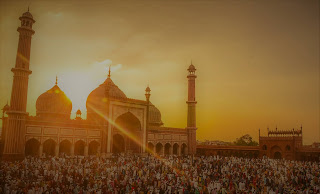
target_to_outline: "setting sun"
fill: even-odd
[[[0,193],[126,193],[130,194],[257,193],[320,193],[320,137],[319,0],[304,1],[294,0],[273,1],[267,0],[245,1],[214,1],[182,0],[159,1],[146,0],[132,1],[90,1],[62,0],[52,1],[32,0],[31,4],[26,2],[3,0],[0,4],[0,92],[0,104],[2,111],[0,134]]]

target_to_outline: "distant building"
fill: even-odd
[[[268,136],[260,136],[260,129],[259,132],[259,146],[241,146],[229,145],[207,144],[200,143],[197,147],[197,154],[211,155],[232,156],[255,158],[261,158],[265,157],[277,159],[297,160],[320,161],[320,143],[315,143],[311,145],[303,145],[302,136],[302,127],[297,130],[278,130],[277,128],[274,130],[268,130]]]
[[[207,140],[203,141],[197,141],[197,145],[231,145],[231,144],[230,142],[226,142],[218,140]]]
[[[58,85],[58,79],[53,87],[39,96],[36,103],[36,116],[29,116],[26,109],[29,76],[32,72],[29,67],[31,43],[31,38],[35,31],[31,28],[35,22],[31,13],[27,11],[20,17],[21,25],[18,29],[19,35],[18,49],[15,67],[11,69],[14,75],[10,104],[3,107],[3,129],[1,146],[2,158],[8,160],[22,159],[26,155],[45,155],[57,156],[63,153],[69,155],[103,155],[107,156],[113,153],[137,153],[154,152],[158,154],[172,154],[183,155],[196,153],[196,110],[195,89],[196,69],[192,63],[188,69],[188,115],[186,128],[177,128],[163,127],[160,111],[150,101],[150,87],[146,88],[145,92],[146,100],[129,99],[126,95],[111,79],[110,68],[108,78],[89,94],[86,102],[87,112],[87,120],[82,119],[80,109],[76,113],[76,119],[72,120],[70,118],[72,107],[72,103]]]
[[[268,128],[268,136],[259,136],[260,156],[266,156],[272,158],[279,159],[283,158],[288,159],[297,159],[298,155],[298,149],[302,147],[302,126],[300,130],[278,130],[276,127],[276,130],[270,131]]]

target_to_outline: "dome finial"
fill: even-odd
[[[111,65],[109,65],[109,69],[108,78],[112,77],[111,76],[111,72],[110,68],[111,70]]]
[[[57,85],[58,81],[57,74],[56,76],[56,80],[55,85]]]
[[[192,60],[191,59],[191,64],[190,64],[188,69],[187,69],[190,73],[191,74],[195,74],[196,69],[193,64]]]
[[[151,88],[150,90],[149,83],[145,91],[147,92],[145,94],[147,102],[149,102],[150,97],[151,93],[150,95]]]

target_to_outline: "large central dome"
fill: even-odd
[[[88,97],[86,102],[87,112],[87,119],[93,121],[99,122],[103,122],[103,115],[105,115],[107,110],[107,102],[110,100],[118,99],[119,100],[130,101],[134,99],[131,99],[127,98],[123,91],[122,91],[114,84],[109,75],[107,79],[100,85],[90,93]],[[149,111],[149,124],[153,126],[162,126],[163,124],[160,111],[151,103],[150,102]],[[145,100],[144,104],[147,105],[147,103]]]
[[[36,112],[37,116],[45,118],[68,119],[70,118],[70,116],[72,108],[72,103],[68,97],[65,94],[59,87],[56,82],[56,85],[54,86],[49,90],[39,96],[36,102]]]
[[[91,103],[99,101],[103,101],[107,98],[114,99],[125,99],[127,98],[125,94],[114,84],[112,80],[108,77],[104,82],[105,83],[100,84],[99,87],[98,87],[90,93],[87,99],[87,107],[89,102],[90,103]]]
[[[102,84],[90,93],[87,99],[86,103],[87,111],[88,116],[87,114],[88,119],[93,118],[91,117],[98,113],[96,112],[99,111],[103,112],[104,109],[105,111],[106,102],[110,99],[127,99],[127,96],[119,89],[117,85],[114,84],[110,77],[108,77]]]

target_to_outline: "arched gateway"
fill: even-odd
[[[279,152],[275,152],[274,155],[274,159],[282,159],[282,154]]]
[[[26,142],[25,149],[25,155],[27,156],[31,155],[29,156],[37,156],[39,151],[40,143],[39,141],[33,138],[31,139]]]
[[[113,129],[113,134],[112,151],[114,153],[120,153],[124,152],[131,153],[140,153],[142,152],[143,140],[143,131],[141,130],[141,126],[140,122],[137,117],[132,114],[131,112],[127,112],[118,117],[115,121],[115,125]]]

